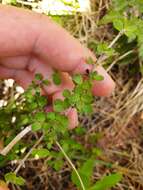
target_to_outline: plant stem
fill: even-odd
[[[119,61],[123,59],[127,56],[135,52],[133,51],[135,50],[131,50],[122,55],[112,62],[112,64],[107,68],[107,72],[108,71]]]
[[[112,41],[109,45],[108,48],[112,48],[113,46],[123,34],[124,32],[124,30],[121,30],[118,34]]]
[[[43,139],[44,137],[44,135],[42,135],[39,139],[33,146],[30,150],[20,162],[20,163],[16,169],[15,170],[14,172],[16,175],[24,163],[30,155],[32,153],[33,149],[37,147]]]
[[[1,151],[0,152],[1,155],[6,156],[9,152],[14,146],[15,145],[28,133],[31,131],[31,126],[32,125],[28,126],[25,128],[23,128],[25,129],[21,131],[10,143]]]
[[[72,162],[64,150],[59,143],[59,142],[56,141],[56,143],[59,148],[67,160],[71,166],[72,168],[75,172],[80,182],[81,186],[83,190],[87,190],[86,189],[80,176],[80,175]]]

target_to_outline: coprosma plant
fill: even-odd
[[[41,89],[46,85],[47,87],[50,83],[50,80],[45,80],[41,74],[36,74],[35,79],[26,91],[20,96],[18,100],[13,100],[4,107],[0,108],[0,128],[1,132],[0,137],[6,146],[0,153],[0,167],[4,166],[8,161],[21,160],[15,170],[9,173],[6,173],[4,177],[6,182],[18,185],[24,185],[25,181],[22,177],[18,177],[17,174],[23,164],[29,156],[38,158],[51,157],[47,163],[56,170],[61,169],[64,163],[65,158],[73,170],[71,177],[72,181],[79,189],[88,190],[103,190],[111,187],[121,180],[122,175],[118,173],[106,176],[95,184],[91,180],[95,163],[95,153],[87,150],[79,143],[74,140],[70,135],[71,131],[68,130],[68,118],[63,113],[71,107],[75,107],[81,114],[92,114],[92,103],[94,102],[94,98],[92,94],[92,84],[93,80],[101,81],[104,78],[95,71],[85,74],[84,76],[77,74],[73,76],[73,81],[75,85],[74,89],[71,91],[66,88],[63,92],[64,100],[56,99],[53,103],[53,112],[46,112],[45,109],[48,103],[48,98],[41,95]],[[31,131],[32,133],[36,133],[41,136],[37,141],[33,140],[33,142],[29,144],[22,140],[22,138]],[[61,85],[61,78],[60,74],[57,70],[53,75],[52,80],[57,85]],[[79,156],[80,163],[78,170],[71,160]],[[82,135],[85,133],[84,128],[79,128],[74,130],[75,134]],[[55,145],[59,151],[54,149]],[[40,148],[36,147],[40,144]],[[92,63],[90,59],[89,63]]]

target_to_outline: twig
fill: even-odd
[[[119,57],[114,61],[113,62],[107,69],[106,71],[108,71],[119,61],[123,59],[127,56],[133,53],[134,51],[135,50],[131,50],[127,52]]]
[[[17,135],[4,149],[0,151],[0,154],[4,156],[6,156],[9,152],[14,146],[15,145],[28,133],[31,131],[31,126],[32,125],[28,126]]]
[[[24,163],[30,155],[32,153],[33,149],[37,147],[43,139],[44,137],[44,133],[39,139],[33,146],[30,150],[20,162],[20,163],[16,169],[15,170],[14,172],[16,175]]]
[[[56,143],[59,148],[69,163],[72,168],[75,172],[80,182],[81,186],[83,190],[86,190],[82,180],[77,170],[74,165],[71,161],[70,159],[64,150],[59,143],[59,142],[56,141]]]
[[[124,30],[121,30],[118,34],[112,41],[109,45],[108,48],[112,48],[113,46],[124,33]]]

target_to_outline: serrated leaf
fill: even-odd
[[[112,56],[114,53],[115,52],[113,48],[109,48],[107,43],[99,43],[97,47],[97,53],[100,54],[105,54],[109,56]]]
[[[46,86],[50,84],[50,81],[47,79],[46,79],[42,81],[45,86],[46,84]]]
[[[27,125],[29,123],[29,119],[27,115],[22,115],[21,118],[21,125]]]
[[[125,23],[124,28],[124,33],[130,40],[130,41],[135,39],[137,35],[138,31],[138,25],[137,27],[138,23],[138,19],[134,18],[130,19],[132,20],[128,20],[126,19],[124,23]]]
[[[32,129],[33,131],[37,131],[41,129],[42,127],[41,123],[37,122],[36,122],[32,124]]]
[[[63,96],[66,98],[68,98],[72,95],[71,94],[70,90],[66,89],[63,91]]]
[[[82,84],[83,80],[82,75],[78,74],[77,74],[73,76],[73,81],[77,84]]]
[[[42,108],[47,105],[47,101],[48,102],[46,97],[44,96],[39,96],[37,100],[38,102],[38,106],[42,107]]]
[[[46,116],[44,112],[39,112],[35,114],[34,119],[35,120],[39,122],[44,122],[46,118]]]
[[[112,23],[118,19],[123,19],[123,15],[118,12],[114,10],[112,10],[107,13],[109,14],[107,14],[101,19],[99,23],[102,24]]]
[[[93,78],[95,79],[93,80],[100,81],[104,80],[104,77],[101,75],[97,75]]]
[[[124,28],[124,20],[122,19],[114,19],[113,22],[114,27],[119,31],[122,31]]]
[[[54,111],[59,112],[65,111],[63,110],[65,109],[64,102],[62,100],[58,99],[54,101],[53,107]]]
[[[14,184],[17,185],[23,186],[25,183],[25,181],[21,176],[17,177],[15,173],[11,172],[6,174],[5,175],[5,179],[6,181]]]
[[[52,128],[52,125],[49,123],[45,122],[42,126],[42,127],[44,130],[48,130],[48,129]]]
[[[83,112],[86,114],[92,113],[93,111],[92,105],[90,104],[85,104],[83,107]]]
[[[97,74],[97,72],[94,72],[90,73],[90,78],[93,80],[100,81],[104,80],[104,77],[101,75]]]
[[[68,118],[64,115],[60,115],[60,117],[59,121],[61,125],[61,126],[66,127],[67,127],[69,122]]]
[[[54,72],[52,76],[54,84],[59,85],[61,84],[61,77],[59,72]]]
[[[38,156],[39,158],[43,158],[49,156],[50,154],[50,153],[47,149],[43,148],[39,149],[34,149],[32,152],[33,157],[34,156]]]
[[[41,81],[43,78],[42,74],[38,73],[35,75],[35,79],[39,81]]]
[[[56,116],[54,112],[49,112],[48,114],[47,112],[47,117],[46,115],[47,119],[51,120],[55,120],[56,118]]]
[[[58,171],[62,168],[64,164],[63,160],[56,160],[54,164],[54,168],[57,172]]]

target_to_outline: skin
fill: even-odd
[[[0,180],[0,190],[9,190],[6,184],[4,184],[6,183]]]
[[[11,78],[17,81],[25,90],[33,79],[36,73],[40,73],[47,79],[51,80],[52,73],[56,70],[58,70],[61,72],[62,80],[62,84],[59,86],[55,86],[53,83],[49,86],[43,89],[43,94],[49,97],[53,100],[57,98],[62,98],[62,92],[64,88],[73,89],[74,85],[71,79],[71,75],[75,73],[79,73],[84,74],[87,69],[91,71],[93,66],[86,63],[86,59],[90,57],[96,61],[95,55],[90,51],[79,43],[79,41],[74,38],[66,31],[58,25],[56,24],[46,16],[29,11],[8,6],[0,5],[0,73],[0,79],[4,79]],[[104,80],[100,82],[95,81],[93,84],[93,94],[97,96],[109,96],[112,92],[114,88],[115,84],[111,78],[102,67],[98,66],[96,69],[98,73],[104,76]],[[64,113],[68,116],[70,122],[70,128],[74,128],[78,124],[77,113],[76,109],[72,108],[68,110]],[[48,111],[52,110],[52,108],[49,104]],[[0,187],[0,190],[5,190],[5,188]]]

